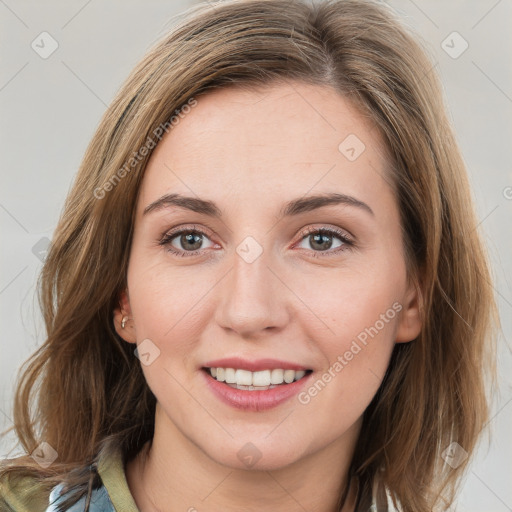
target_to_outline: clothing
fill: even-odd
[[[97,489],[93,490],[90,505],[90,512],[140,512],[134,501],[127,483],[121,451],[119,451],[109,460],[104,457],[99,458],[97,470],[103,485]],[[66,496],[61,494],[63,488],[62,484],[53,488],[49,494],[42,492],[34,478],[26,477],[19,480],[15,486],[0,480],[0,512],[56,512],[58,504],[63,502]],[[66,512],[84,512],[85,497],[66,510]],[[388,511],[395,511],[389,495],[388,496]],[[376,512],[377,508],[374,503],[368,512]],[[6,501],[9,508],[4,511],[2,505]]]
[[[90,502],[90,511],[93,512],[99,511],[104,512],[115,512],[115,509],[104,485],[98,489],[93,490]],[[61,495],[62,485],[59,485],[52,490],[49,498],[50,506],[46,508],[46,512],[59,512],[57,506],[65,497]],[[65,511],[69,512],[83,512],[85,509],[85,498],[83,498]]]
[[[126,479],[122,457],[122,453],[118,452],[110,460],[99,458],[97,470],[103,484],[100,488],[94,490],[91,497],[90,512],[139,512],[129,489]],[[61,494],[63,486],[59,485],[53,488],[49,495],[43,492],[34,479],[27,477],[17,482],[15,486],[0,481],[0,510],[4,512],[2,505],[2,497],[8,505],[7,512],[56,512],[56,506],[65,499]],[[66,512],[84,512],[85,498],[68,508]]]

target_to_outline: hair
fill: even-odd
[[[403,511],[425,512],[452,504],[471,456],[455,469],[444,462],[442,452],[454,441],[471,455],[489,416],[488,375],[494,375],[494,328],[498,321],[488,259],[479,234],[466,169],[446,112],[440,82],[426,51],[390,7],[371,0],[330,0],[310,5],[304,0],[242,0],[197,6],[146,54],[127,79],[103,117],[87,149],[58,224],[37,284],[48,338],[20,370],[14,402],[14,428],[21,446],[29,454],[43,440],[58,451],[58,460],[44,470],[27,454],[4,462],[0,476],[33,475],[47,490],[64,480],[73,491],[68,505],[89,494],[99,481],[90,468],[102,453],[122,452],[125,461],[135,456],[153,436],[156,399],[146,383],[132,347],[116,334],[112,314],[125,287],[137,196],[152,149],[136,154],[183,105],[213,90],[228,87],[262,87],[292,81],[330,87],[348,100],[377,127],[387,146],[390,177],[399,207],[408,277],[416,283],[421,297],[423,325],[420,335],[410,343],[395,344],[387,374],[366,412],[350,469],[359,481],[358,511],[367,511],[373,498],[379,503],[378,510],[386,510],[385,491]]]

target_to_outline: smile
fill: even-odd
[[[204,369],[210,372],[210,375],[219,382],[223,382],[233,388],[241,390],[254,391],[272,389],[279,385],[290,384],[303,378],[311,370],[275,369],[270,369],[252,372],[248,370],[232,368],[213,367]]]
[[[241,369],[217,367],[203,367],[201,372],[204,376],[207,387],[215,398],[229,406],[245,412],[259,412],[276,407],[291,399],[302,391],[311,377],[313,370],[296,370],[275,368],[264,370],[252,371]]]

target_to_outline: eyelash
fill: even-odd
[[[334,256],[341,252],[350,248],[355,245],[354,241],[344,232],[336,228],[330,228],[324,227],[318,228],[308,227],[302,234],[300,240],[296,243],[299,243],[309,236],[313,234],[325,235],[338,237],[344,244],[334,250],[319,251],[309,250],[314,257],[327,257]],[[171,244],[172,240],[178,236],[185,233],[189,234],[193,233],[208,237],[208,233],[193,226],[165,233],[159,242],[159,245],[165,247],[167,251],[179,257],[189,257],[198,255],[203,249],[199,249],[194,251],[180,251],[174,248]]]

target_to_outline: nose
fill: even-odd
[[[255,261],[247,262],[236,252],[233,256],[233,265],[222,285],[222,296],[216,311],[216,321],[223,329],[236,332],[240,337],[255,339],[270,331],[275,332],[281,330],[289,322],[290,292],[284,284],[282,278],[277,277],[277,272],[269,266],[269,261],[264,251]]]

